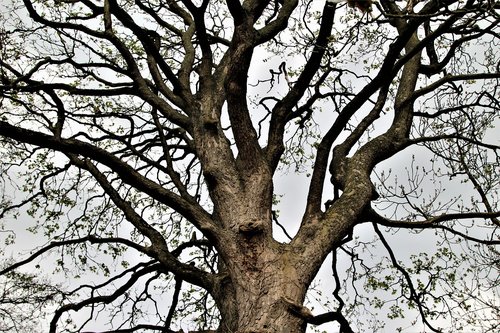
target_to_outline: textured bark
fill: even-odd
[[[297,312],[296,308],[301,308],[307,289],[307,284],[301,271],[294,266],[291,254],[283,251],[284,250],[279,244],[275,244],[274,249],[264,248],[249,241],[244,247],[255,245],[249,254],[241,260],[229,279],[221,282],[221,288],[214,295],[222,314],[221,332],[304,332],[306,324],[303,318]]]

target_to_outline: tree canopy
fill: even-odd
[[[378,332],[385,326],[393,330],[497,332],[500,313],[499,146],[500,102],[499,3],[494,0],[349,0],[345,3],[316,0],[22,0],[0,4],[0,186],[0,254],[0,332],[175,332],[182,327],[194,332],[303,332],[329,326],[329,332]]]

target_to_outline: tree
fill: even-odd
[[[498,285],[499,255],[499,147],[492,128],[499,123],[499,3],[483,0],[439,0],[401,2],[379,0],[368,14],[339,3],[306,0],[182,1],[164,0],[26,0],[2,5],[0,84],[3,192],[1,210],[6,247],[1,273],[5,287],[2,293],[2,331],[23,331],[29,317],[51,312],[49,333],[83,331],[95,320],[107,319],[105,329],[115,332],[152,331],[172,332],[188,312],[200,330],[223,332],[305,332],[307,324],[337,323],[340,332],[376,331],[380,322],[364,323],[363,311],[378,309],[394,319],[413,309],[426,330],[495,330],[499,313]],[[296,194],[275,191],[276,180],[291,176],[286,170],[299,172],[308,183],[302,216],[283,222],[285,206],[279,201]],[[312,313],[305,302],[316,274],[331,257],[334,287],[327,311]],[[11,258],[8,251],[21,242],[19,222],[25,224],[43,244],[32,244],[32,251]],[[398,231],[411,243],[431,242],[427,251],[392,245]],[[369,230],[374,239],[360,238],[360,230]],[[394,168],[395,158],[405,165]],[[57,275],[72,280],[57,282]],[[52,283],[46,275],[55,270]]]

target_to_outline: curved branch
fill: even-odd
[[[280,32],[286,28],[289,21],[290,16],[298,4],[298,0],[286,0],[282,2],[282,6],[278,13],[277,17],[273,20],[265,25],[262,29],[258,30],[258,43],[263,43],[270,40],[276,36]],[[331,3],[326,2],[327,5]],[[332,5],[335,6],[335,4]]]
[[[473,144],[487,149],[496,150],[500,149],[500,146],[486,143],[476,140],[463,136],[458,133],[454,134],[450,134],[433,136],[421,137],[408,140],[408,146],[412,144],[418,144],[428,142],[434,142],[442,140],[453,139],[461,140],[471,144]]]
[[[240,25],[245,17],[246,14],[239,0],[226,0],[226,3],[228,7],[230,13],[233,18],[235,26]]]
[[[149,87],[147,81],[142,75],[138,64],[128,45],[118,38],[112,30],[108,30],[104,32],[93,30],[83,25],[66,22],[59,22],[51,21],[41,16],[34,7],[31,1],[24,0],[24,4],[30,16],[34,21],[55,29],[69,29],[82,32],[90,36],[109,41],[117,50],[127,64],[127,74],[134,82],[133,91],[132,95],[140,96],[146,101],[160,110],[167,115],[170,121],[189,130],[190,126],[189,119],[180,113],[175,111],[162,99],[153,93]],[[151,36],[149,36],[146,30],[138,26],[129,15],[116,5],[116,0],[110,0],[109,6],[111,11],[121,19],[123,24],[133,31],[136,36],[141,36],[140,40],[148,53],[155,57],[160,67],[174,87],[182,88],[177,77],[163,60],[154,44]],[[66,84],[55,84],[55,86],[50,86],[46,89],[71,89]],[[97,13],[103,13],[104,9],[92,5],[92,10]],[[182,97],[189,99],[189,94]],[[99,90],[96,92],[101,92],[104,90]],[[125,89],[131,89],[130,86]]]
[[[171,323],[177,306],[178,304],[179,296],[181,289],[183,280],[177,277],[175,277],[175,283],[174,292],[172,296],[172,299],[169,311],[165,320],[165,325],[164,327],[168,330],[170,330]]]
[[[449,232],[468,240],[489,245],[500,245],[500,240],[489,240],[479,239],[455,230],[450,227],[438,224],[443,222],[463,219],[463,220],[476,218],[489,219],[500,217],[500,212],[492,212],[492,213],[476,212],[448,214],[444,214],[421,221],[415,221],[393,220],[384,217],[377,213],[373,208],[369,208],[365,217],[366,221],[370,221],[388,227],[415,229],[441,229]]]
[[[476,73],[472,74],[452,75],[447,75],[429,85],[425,87],[415,91],[405,102],[406,103],[414,101],[418,98],[430,92],[434,91],[439,87],[447,83],[459,81],[476,80],[481,80],[496,79],[500,78],[500,73]]]
[[[489,27],[482,29],[477,33],[468,35],[453,42],[449,48],[447,53],[440,62],[438,59],[434,46],[434,41],[437,36],[433,36],[433,33],[430,32],[430,26],[427,20],[425,27],[426,31],[426,38],[422,41],[427,44],[426,49],[430,61],[430,65],[420,65],[419,72],[428,76],[435,74],[443,70],[450,60],[455,56],[455,52],[459,47],[468,42],[486,34],[489,32],[498,24],[499,20],[495,20]]]
[[[160,232],[146,222],[140,215],[135,212],[130,203],[123,199],[117,191],[112,186],[101,172],[91,163],[88,160],[82,161],[71,155],[70,158],[75,165],[90,172],[106,193],[120,210],[123,212],[128,221],[130,221],[138,231],[150,239],[152,245],[143,251],[163,264],[165,268],[189,282],[203,287],[211,291],[212,282],[210,274],[189,265],[184,264],[177,260],[177,256],[168,251],[168,246],[165,239]]]
[[[304,320],[306,323],[314,325],[320,325],[329,322],[333,321],[337,321],[340,325],[340,332],[343,333],[355,333],[351,328],[349,323],[345,317],[338,311],[333,312],[329,312],[318,315],[313,315],[309,309],[301,305],[297,304],[290,300],[286,298],[282,298],[282,301],[288,306],[288,310],[298,317]]]
[[[72,154],[96,161],[110,168],[113,172],[117,173],[124,182],[146,193],[160,202],[175,208],[179,212],[193,223],[196,227],[210,235],[216,232],[215,225],[211,218],[197,203],[189,201],[175,194],[149,179],[141,174],[125,162],[105,150],[88,143],[74,139],[57,139],[52,136],[43,133],[14,126],[4,121],[0,121],[0,135],[25,143],[45,148],[49,148],[67,154]]]
[[[162,57],[156,44],[155,45],[154,37],[149,34],[147,29],[140,27],[128,13],[114,0],[108,0],[110,3],[110,10],[120,21],[124,26],[128,28],[136,35],[143,46],[147,54],[153,56],[160,68],[174,87],[178,89],[183,89],[182,84],[178,78]]]
[[[278,165],[283,149],[283,140],[284,130],[287,122],[292,119],[290,116],[290,111],[303,95],[321,64],[321,61],[326,51],[328,40],[332,30],[336,10],[336,6],[333,6],[327,1],[323,9],[321,25],[311,55],[294,85],[283,99],[277,103],[272,112],[268,137],[268,145],[264,150],[272,170],[275,170]]]
[[[94,235],[89,235],[84,237],[76,239],[72,239],[61,241],[54,241],[37,251],[27,258],[23,260],[17,262],[5,268],[0,271],[0,275],[3,275],[16,269],[26,264],[31,262],[40,256],[54,248],[63,246],[70,245],[78,244],[88,242],[96,244],[103,244],[112,242],[126,245],[131,248],[133,248],[143,253],[149,253],[148,249],[133,242],[127,239],[117,237],[105,238],[98,237]]]
[[[423,323],[433,331],[439,333],[440,331],[432,326],[428,321],[423,308],[422,303],[421,305],[419,294],[417,293],[410,276],[408,272],[399,264],[390,246],[380,230],[377,225],[378,224],[372,223],[375,231],[385,248],[388,252],[390,258],[393,265],[404,277],[407,283],[410,290],[410,299],[414,301],[417,305],[419,311],[422,318]]]
[[[134,272],[129,279],[121,286],[115,290],[112,294],[96,296],[90,297],[80,302],[76,303],[70,303],[62,306],[56,310],[52,319],[50,325],[49,333],[55,333],[57,328],[57,323],[62,315],[66,312],[71,311],[78,311],[86,306],[95,304],[100,303],[108,304],[112,302],[118,298],[126,292],[130,288],[143,276],[150,273],[163,270],[162,264],[153,264],[153,265],[146,267],[139,271]]]

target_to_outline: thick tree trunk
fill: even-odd
[[[291,266],[284,264],[285,260],[275,258],[268,263],[274,262],[259,271],[255,271],[255,267],[248,266],[248,270],[241,272],[227,280],[215,296],[222,316],[219,332],[257,333],[292,332],[296,333],[305,332],[306,324],[296,309],[302,309],[302,305],[307,289],[307,285],[298,274],[297,270]]]

